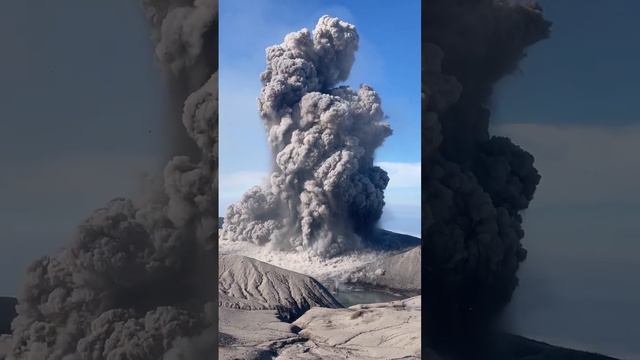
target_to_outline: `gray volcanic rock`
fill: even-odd
[[[233,255],[220,256],[219,275],[219,358],[226,360],[244,359],[249,360],[271,359],[284,360],[327,360],[350,359],[363,360],[386,359],[419,359],[421,350],[421,296],[385,303],[355,305],[348,308],[342,308],[326,289],[313,278],[277,267],[251,258]],[[495,359],[514,360],[616,360],[605,356],[567,349],[512,335],[506,335],[502,343],[506,344],[503,355]],[[369,270],[385,270],[384,282],[370,282],[379,286],[402,282],[388,287],[419,288],[420,277],[404,276],[408,274],[419,274],[421,247],[364,266]],[[439,356],[425,348],[424,359],[439,360]],[[296,319],[293,323],[282,321]]]
[[[368,248],[377,249],[388,251],[405,251],[420,245],[422,244],[421,238],[410,235],[395,232],[383,229],[375,229],[372,233],[372,237],[373,241],[367,244]]]
[[[279,360],[312,359],[418,359],[421,355],[421,298],[419,296],[403,300],[384,303],[357,305],[344,309],[312,308],[292,324],[301,328],[299,335],[309,340],[286,347],[277,358]]]
[[[224,360],[239,359],[255,360],[262,359],[295,360],[314,359],[354,359],[358,360],[377,359],[418,359],[420,355],[420,297],[395,302],[354,306],[347,309],[334,309],[314,307],[292,324],[280,321],[275,310],[242,310],[219,307],[219,358]],[[434,354],[425,359],[438,360]]]
[[[280,268],[258,260],[238,255],[224,255],[219,257],[219,273],[218,277],[219,293],[219,306],[229,308],[248,310],[277,310],[282,320],[293,320],[301,315],[310,308],[315,306],[333,308],[339,308],[343,306],[332,296],[328,290],[317,281],[311,277]]]
[[[285,321],[295,319],[314,306],[320,306],[333,308],[342,307],[322,285],[311,277],[280,268],[248,257],[233,255],[224,255],[219,257],[219,349],[218,354],[220,359],[270,359],[277,354],[279,349],[289,344],[305,340],[296,334],[297,328]]]
[[[304,340],[295,333],[296,328],[292,324],[279,320],[277,310],[242,310],[219,307],[219,341],[218,354],[220,359],[270,359],[277,354],[278,349],[287,344]]]
[[[357,305],[345,310],[318,281],[310,277],[290,271],[247,257],[232,255],[220,256],[219,269],[219,359],[270,359],[277,356],[278,359],[390,359],[400,353],[415,359],[420,350],[420,298],[380,304]],[[282,320],[297,318],[302,315],[293,325]],[[333,327],[326,322],[333,322]]]
[[[346,279],[346,282],[363,284],[390,289],[404,291],[421,291],[421,245],[408,251],[369,263],[349,274]]]

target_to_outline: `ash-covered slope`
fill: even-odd
[[[529,339],[515,335],[505,335],[504,343],[506,343],[511,355],[506,359],[523,360],[618,360],[614,358],[598,354],[564,348]]]
[[[248,257],[233,255],[220,256],[219,291],[219,341],[218,354],[220,359],[256,359],[275,358],[280,360],[329,359],[416,359],[420,353],[421,341],[421,296],[387,303],[355,305],[345,309],[313,278],[280,268]],[[557,347],[506,333],[499,338],[500,349],[491,360],[615,360],[609,357]],[[420,258],[420,247],[410,251],[389,257],[387,263],[392,259]],[[441,358],[425,347],[425,359],[436,360]],[[293,323],[285,322],[297,317]]]
[[[288,322],[298,317],[313,306],[320,306],[333,308],[342,307],[320,283],[313,278],[268,264],[249,257],[234,255],[221,255],[219,259],[219,275],[218,279],[219,295],[219,325],[219,340],[218,355],[220,359],[272,359],[285,345],[306,340],[296,335],[296,328]]]
[[[384,304],[357,305],[345,310],[318,281],[310,277],[280,268],[248,257],[233,255],[222,255],[219,264],[219,359],[260,359],[264,358],[291,359],[389,359],[390,354],[400,353],[414,357],[420,350],[420,298]],[[284,321],[299,317],[299,322],[291,324]],[[306,329],[299,333],[301,327]]]
[[[346,281],[352,283],[363,284],[390,289],[404,291],[421,291],[421,245],[410,250],[398,254],[369,263],[348,275]]]
[[[369,248],[374,249],[378,249],[388,251],[403,251],[422,244],[422,240],[418,237],[410,235],[395,232],[379,228],[372,231],[372,239]]]
[[[235,360],[239,359],[248,360],[273,359],[282,347],[290,343],[304,340],[295,333],[296,328],[291,324],[280,320],[276,310],[242,310],[220,307],[219,309],[218,358],[222,360]]]
[[[218,277],[219,293],[219,306],[230,308],[248,310],[278,310],[283,320],[295,319],[312,307],[316,306],[332,308],[339,308],[343,306],[320,283],[311,277],[280,268],[258,260],[247,257],[235,255],[224,255],[219,257],[219,273]]]
[[[298,334],[309,341],[289,346],[282,351],[277,359],[285,360],[292,359],[419,359],[421,354],[421,321],[421,298],[417,297],[385,303],[358,305],[343,309],[312,308],[292,324],[302,329]],[[434,356],[427,359],[436,359]]]

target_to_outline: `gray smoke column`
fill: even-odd
[[[18,315],[13,324],[12,349],[8,359],[59,359],[70,360],[133,359],[146,360],[169,359],[209,359],[215,348],[215,317],[211,310],[215,294],[215,237],[217,233],[217,59],[217,2],[213,0],[143,1],[144,9],[152,24],[157,57],[171,80],[173,101],[182,103],[182,118],[173,119],[180,125],[180,138],[190,140],[192,148],[199,149],[197,155],[179,153],[166,165],[162,178],[140,200],[116,199],[94,212],[78,229],[75,238],[59,253],[41,258],[29,267],[17,309]]]
[[[258,102],[259,111],[264,123],[273,155],[273,171],[266,185],[250,189],[239,202],[229,207],[220,238],[233,241],[247,241],[261,245],[269,243],[281,249],[308,250],[320,256],[333,256],[359,247],[370,238],[371,231],[380,217],[384,206],[383,193],[389,180],[385,171],[373,165],[374,152],[392,132],[385,120],[378,94],[370,86],[362,85],[357,91],[344,86],[335,87],[338,83],[347,79],[354,60],[359,38],[354,26],[338,19],[323,15],[319,20],[313,33],[306,29],[288,34],[283,43],[267,49],[267,68],[261,77],[263,85]]]
[[[425,161],[423,168],[423,208],[424,268],[423,282],[430,328],[428,337],[433,341],[453,339],[452,334],[459,335],[493,318],[509,301],[518,281],[516,271],[527,254],[521,243],[524,235],[522,213],[528,206],[541,178],[534,166],[534,157],[505,137],[493,137],[489,135],[490,99],[494,85],[502,78],[516,70],[526,48],[549,35],[550,23],[543,18],[540,7],[532,2],[497,0],[427,0],[423,9],[423,126],[424,140],[423,157]]]

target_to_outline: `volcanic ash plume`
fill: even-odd
[[[142,200],[114,199],[104,208],[96,210],[79,228],[73,242],[58,254],[43,257],[29,268],[17,309],[18,315],[13,324],[12,349],[8,359],[69,360],[135,359],[142,360],[175,359],[209,359],[216,349],[214,312],[204,310],[213,305],[214,288],[217,187],[216,181],[217,141],[215,135],[217,116],[217,64],[210,43],[216,42],[217,2],[210,0],[181,1],[145,1],[145,10],[154,27],[157,57],[169,72],[177,102],[184,102],[181,133],[201,150],[197,157],[176,156],[166,165],[161,185]]]
[[[524,236],[521,212],[528,207],[540,178],[533,164],[534,157],[506,138],[489,136],[489,103],[494,83],[515,70],[527,47],[548,36],[550,24],[544,20],[539,7],[528,4],[495,0],[428,0],[424,9],[423,26],[424,95],[423,107],[426,159],[423,174],[426,218],[423,222],[425,265],[426,273],[422,281],[429,295],[425,299],[429,306],[430,323],[434,328],[431,338],[448,336],[450,330],[492,317],[508,302],[517,284],[516,270],[527,254],[520,242]]]
[[[267,49],[267,68],[261,77],[263,86],[258,102],[260,115],[264,121],[273,156],[273,171],[266,186],[250,189],[238,203],[229,207],[221,234],[222,239],[234,241],[247,241],[261,245],[269,243],[281,249],[308,250],[321,256],[332,256],[358,247],[365,241],[381,215],[384,203],[383,192],[389,180],[385,171],[373,165],[374,152],[392,132],[382,112],[379,95],[370,87],[363,84],[357,91],[344,86],[335,87],[338,83],[347,79],[358,47],[358,35],[354,26],[336,18],[322,16],[312,34],[306,29],[288,34],[283,43]]]

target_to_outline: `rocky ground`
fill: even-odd
[[[323,285],[311,277],[281,268],[247,257],[236,255],[224,255],[219,259],[219,359],[276,359],[280,360],[309,359],[418,359],[422,351],[425,359],[447,359],[421,347],[420,328],[421,313],[420,296],[397,301],[372,304],[362,304],[344,308]],[[419,272],[420,246],[360,268],[352,275],[352,281],[387,288],[420,289],[420,278],[412,275]],[[609,357],[567,349],[508,334],[500,341],[505,344],[504,360],[613,360]],[[14,315],[15,298],[0,298],[0,328],[7,332]],[[0,359],[4,358],[2,354],[2,341],[0,341]],[[377,271],[379,278],[369,276]]]
[[[347,275],[346,282],[389,289],[396,291],[411,292],[421,293],[421,246],[418,246],[402,253],[372,262],[359,268]]]
[[[419,296],[413,298],[385,303],[357,305],[342,309],[333,309],[317,307],[311,309],[292,324],[301,329],[298,334],[308,340],[284,348],[279,357],[283,359],[324,359],[330,356],[334,358],[373,359],[420,359],[421,351],[420,323],[421,319],[421,300]]]
[[[219,273],[218,278],[219,292],[219,307],[226,308],[248,310],[277,310],[283,320],[295,319],[314,306],[333,308],[343,307],[319,282],[310,277],[290,271],[247,257],[235,255],[224,255],[219,257]]]
[[[283,321],[278,317],[278,312],[274,310],[243,310],[219,307],[219,359],[271,359],[278,354],[280,349],[290,344],[304,340],[296,334],[297,328],[293,325]]]
[[[221,359],[260,359],[264,358],[289,359],[402,359],[420,358],[420,297],[395,302],[354,306],[344,309],[323,286],[311,277],[279,268],[251,258],[227,255],[221,257],[219,279],[220,348],[219,353]],[[282,320],[296,320],[291,323]]]
[[[257,310],[242,310],[220,307],[220,359],[277,359],[281,360],[310,359],[418,359],[421,353],[425,359],[440,360],[448,357],[437,355],[428,349],[421,349],[420,326],[421,313],[420,296],[386,303],[356,305],[346,308],[339,307],[326,289],[308,276],[271,266],[252,259],[236,256],[225,258],[226,267],[234,267],[236,272],[247,273],[240,268],[248,266],[252,275],[243,275],[239,281],[250,289],[261,288],[263,293],[277,293],[279,300],[269,297],[270,308],[278,300],[287,307],[293,304],[312,303],[316,304],[290,323],[281,321],[278,311]],[[409,250],[360,267],[347,277],[347,282],[398,291],[415,291],[421,288],[420,270],[421,248],[415,247]],[[505,346],[500,360],[613,360],[610,357],[558,347],[511,334],[505,334],[499,341]],[[264,281],[257,286],[250,279],[262,279],[269,276],[258,273],[277,269],[278,277],[290,277],[290,280],[278,282]],[[296,284],[304,284],[300,291],[268,289],[283,283],[289,289]],[[227,288],[231,273],[222,273],[223,288]],[[246,297],[245,292],[236,290],[235,294]],[[246,293],[256,294],[256,290],[251,290]],[[292,300],[288,293],[297,299]],[[310,300],[303,300],[308,295]]]

